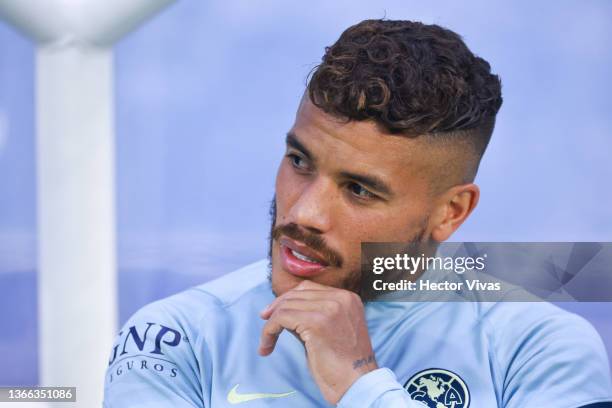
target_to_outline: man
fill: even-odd
[[[105,407],[224,407],[240,403],[247,407],[428,407],[432,408],[545,407],[567,408],[611,406],[612,390],[606,354],[598,335],[585,321],[548,304],[402,302],[365,302],[361,297],[360,246],[361,242],[441,242],[447,240],[472,212],[478,202],[479,190],[473,181],[502,103],[500,82],[486,61],[472,54],[457,34],[438,26],[406,21],[368,20],[349,28],[327,51],[312,76],[286,140],[287,151],[279,167],[273,204],[269,263],[263,260],[219,279],[144,307],[124,325],[112,350],[105,385]]]

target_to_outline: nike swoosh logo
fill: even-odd
[[[227,396],[227,401],[231,404],[237,404],[254,400],[268,398],[281,398],[289,396],[297,392],[293,391],[284,393],[259,393],[239,394],[237,391],[239,384],[236,384],[230,391]]]

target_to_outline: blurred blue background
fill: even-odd
[[[283,136],[290,126],[309,71],[320,60],[324,46],[332,44],[345,28],[365,18],[411,19],[443,25],[460,33],[474,52],[486,58],[503,80],[505,102],[477,180],[483,192],[478,209],[453,239],[467,241],[612,241],[612,115],[612,47],[612,3],[608,1],[472,2],[438,1],[313,1],[288,4],[279,0],[252,2],[237,0],[202,2],[181,0],[122,41],[115,48],[115,106],[120,324],[144,304],[202,282],[267,255],[268,211],[277,164],[283,152]],[[0,368],[0,384],[37,384],[35,123],[34,96],[35,46],[0,21]],[[612,355],[612,305],[584,303],[565,306],[587,317],[601,333]]]

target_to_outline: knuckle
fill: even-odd
[[[357,293],[350,291],[346,291],[347,293],[347,299],[349,303],[354,304],[362,304],[361,299]]]
[[[327,315],[323,313],[317,312],[315,313],[313,313],[312,318],[313,323],[317,326],[321,326],[326,323],[329,319]]]
[[[337,300],[334,299],[327,302],[327,304],[326,309],[331,313],[336,314],[340,311],[342,307],[341,303]]]
[[[277,334],[277,329],[271,325],[267,325],[263,330],[264,335],[269,336],[273,336]]]
[[[353,302],[353,292],[351,292],[347,290],[342,290],[340,296],[339,294],[338,298],[341,302],[345,304],[349,304]]]
[[[277,310],[277,316],[278,318],[282,318],[286,317],[289,313],[289,309],[290,310],[286,305],[280,305]]]

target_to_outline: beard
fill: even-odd
[[[328,246],[324,238],[319,234],[306,231],[296,224],[292,223],[276,226],[276,199],[274,195],[270,205],[269,215],[271,219],[271,225],[269,237],[268,258],[268,279],[274,295],[278,297],[272,283],[273,245],[274,240],[284,236],[303,243],[322,255],[328,265],[340,268],[345,262],[341,254]],[[351,291],[357,294],[364,303],[374,300],[379,293],[375,293],[370,282],[371,274],[368,274],[361,267],[350,270],[347,276],[334,287]],[[415,234],[405,242],[405,253],[416,255],[431,247],[432,241],[425,237],[429,217],[425,216],[421,221]],[[362,259],[362,263],[365,265],[369,262]]]

